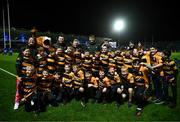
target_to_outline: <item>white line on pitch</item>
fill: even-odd
[[[12,76],[16,77],[16,75],[8,71],[1,68],[0,69],[0,70],[5,72]]]

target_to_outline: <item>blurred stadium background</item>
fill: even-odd
[[[95,48],[99,48],[99,44],[100,45],[105,41],[112,42],[116,42],[116,47],[118,48],[122,48],[126,47],[129,43],[130,41],[136,44],[139,42],[141,42],[143,46],[147,47],[148,48],[152,46],[156,47],[160,50],[169,49],[173,52],[177,52],[180,51],[180,40],[155,40],[157,39],[153,37],[147,38],[145,38],[141,40],[118,40],[117,38],[101,37],[97,37],[94,35],[93,35],[95,38],[95,43],[91,43],[89,40],[89,36],[93,36],[91,35],[83,35],[67,34],[63,34],[66,42],[70,45],[74,38],[77,38],[79,41],[82,47],[83,48],[85,49],[90,48],[90,52],[91,51],[95,50]],[[23,45],[24,47],[27,43],[27,40],[32,34],[30,30],[21,28],[16,28],[12,27],[10,31],[11,31],[11,35],[12,45],[13,52],[19,52],[19,51]],[[52,37],[51,38],[53,44],[56,43],[57,39],[59,34],[61,34],[63,33],[57,32],[49,32],[51,31],[42,32],[38,31],[37,34],[37,36],[42,36],[40,35]],[[0,39],[0,52],[2,52],[4,47],[3,30],[0,26],[0,34],[1,32]],[[6,30],[5,39],[8,48],[9,41],[8,43],[8,30]]]

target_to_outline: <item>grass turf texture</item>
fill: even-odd
[[[173,109],[169,108],[169,107],[164,105],[160,105],[150,104],[145,107],[143,111],[142,116],[138,117],[135,116],[136,109],[136,105],[134,105],[129,109],[128,110],[127,103],[126,101],[118,110],[113,101],[113,103],[102,105],[104,104],[90,103],[87,104],[87,108],[83,109],[80,104],[81,103],[74,100],[64,106],[60,105],[57,107],[47,107],[47,111],[42,113],[41,112],[39,116],[34,116],[34,113],[28,113],[24,111],[24,106],[20,106],[19,110],[15,111],[13,109],[14,102],[15,88],[15,77],[12,76],[0,70],[0,121],[14,121],[12,120],[21,121],[33,121],[37,120],[46,121],[56,120],[63,121],[135,121],[140,120],[140,121],[144,120],[148,121],[152,120],[171,121],[180,120],[179,111],[180,113],[180,83],[178,83],[178,88],[177,107]],[[16,74],[15,66],[15,62],[17,55],[18,54],[13,54],[13,56],[4,56],[0,54],[0,68],[2,68],[12,73]],[[172,57],[180,60],[180,53],[174,53],[173,52]],[[180,72],[178,75],[178,80],[180,80]]]

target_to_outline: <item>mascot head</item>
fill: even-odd
[[[46,36],[41,36],[36,39],[37,41],[37,45],[40,46],[44,47],[45,48],[49,48],[51,44],[51,38]]]

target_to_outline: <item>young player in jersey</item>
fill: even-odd
[[[73,48],[70,46],[68,46],[66,51],[65,52],[65,63],[68,64],[72,65],[74,62],[74,56],[73,58],[74,54],[73,56],[74,51],[73,53]]]
[[[82,59],[83,60],[82,63],[83,69],[86,71],[91,71],[92,67],[92,58],[89,52],[87,51],[86,50]]]
[[[64,52],[62,48],[57,48],[55,54],[55,61],[56,59],[55,63],[56,71],[60,73],[61,77],[64,72],[65,60],[65,56]]]
[[[109,67],[109,70],[107,76],[110,81],[111,87],[110,99],[112,100],[116,100],[116,103],[117,107],[120,107],[120,105],[122,102],[122,101],[126,96],[127,95],[123,93],[124,89],[124,87],[122,83],[122,81],[118,73],[116,72],[114,67]]]
[[[151,65],[154,71],[155,71],[152,75],[153,84],[155,89],[155,95],[156,99],[154,100],[155,104],[163,104],[164,102],[162,98],[162,89],[163,77],[163,73],[162,69],[163,63],[161,52],[157,52],[159,51],[155,48],[153,47],[150,49],[151,53]]]
[[[73,72],[72,71],[71,66],[70,64],[66,64],[64,68],[65,70],[65,71],[62,76],[62,90],[63,100],[64,104],[65,104],[71,100],[73,96],[74,92],[73,86],[75,78],[75,76]]]
[[[48,69],[50,74],[53,75],[54,75],[54,74],[56,70],[56,68],[55,63],[56,65],[55,58],[55,49],[54,48],[50,48],[49,50],[49,54],[47,56],[47,60],[46,58],[47,64],[47,69]]]
[[[134,89],[134,75],[133,74],[128,72],[128,68],[124,66],[121,68],[121,78],[124,86],[129,97],[128,100],[128,107],[129,109],[132,105],[132,101]]]
[[[22,97],[21,101],[23,101],[25,106],[25,111],[28,112],[33,111],[38,112],[38,108],[37,104],[38,102],[37,87],[37,78],[35,74],[35,71],[34,66],[27,66],[26,69],[26,75],[24,76],[19,77],[20,79],[21,85],[20,89]]]
[[[96,51],[98,52],[95,52],[94,56],[92,58],[92,70],[93,76],[98,77],[99,75],[99,71],[101,66],[99,65],[101,64],[100,57],[100,52]]]
[[[176,66],[174,61],[170,58],[171,54],[171,52],[169,51],[164,51],[164,55],[165,54],[163,58],[164,61],[162,69],[164,74],[163,89],[163,98],[165,101],[169,106],[169,107],[173,108],[176,107],[177,99],[177,78],[178,70]],[[171,92],[172,96],[170,96],[169,91],[169,87],[171,88]]]
[[[148,75],[148,69],[144,63],[140,63],[137,68],[137,72],[134,75],[135,86],[134,91],[134,95],[137,106],[136,111],[136,115],[139,116],[140,116],[147,100],[146,96],[146,92],[149,86],[149,81],[147,73]]]
[[[110,94],[111,86],[110,81],[106,75],[105,74],[104,70],[102,69],[100,70],[99,71],[98,84],[98,88],[96,93],[96,97],[95,95],[97,102],[101,102],[106,103],[110,101],[109,98],[110,100]]]
[[[16,68],[18,77],[22,77],[22,76],[26,75],[26,67],[29,66],[34,66],[34,61],[35,63],[34,59],[30,54],[30,49],[28,48],[24,48],[23,50],[19,55],[16,60]],[[19,92],[21,85],[20,87],[20,82],[17,78],[16,81],[16,92],[15,99],[14,110],[17,110],[19,106],[21,98],[21,96]]]
[[[86,103],[85,98],[85,89],[84,85],[85,87],[84,80],[84,71],[77,65],[73,65],[72,68],[73,68],[73,72],[75,76],[73,84],[74,92],[74,96],[76,100],[81,100],[81,104],[84,108],[85,106],[85,101]]]
[[[103,46],[100,54],[101,67],[104,69],[105,73],[109,72],[108,71],[109,59],[108,50],[107,46]]]
[[[98,88],[98,78],[93,76],[91,72],[90,71],[86,71],[85,74],[85,86],[86,84],[85,88],[87,89],[86,99],[93,99],[91,100],[95,101],[95,98],[96,92]]]
[[[37,86],[38,84],[38,89],[39,97],[38,106],[40,111],[45,111],[46,109],[46,105],[50,105],[49,104],[53,106],[58,106],[57,101],[56,103],[55,98],[52,93],[52,88],[54,84],[54,75],[52,75],[47,71],[49,70],[45,69],[42,72],[42,77],[38,77]]]
[[[37,77],[42,77],[42,73],[45,68],[46,70],[47,64],[47,54],[45,52],[43,47],[40,47],[36,50],[38,50],[38,52],[35,58],[36,62],[35,66],[36,64],[36,73]]]

